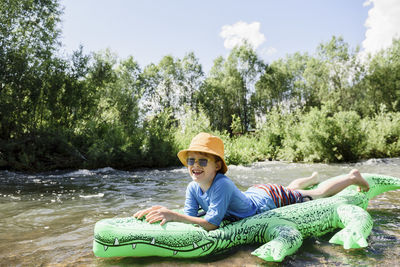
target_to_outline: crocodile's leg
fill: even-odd
[[[347,205],[342,205],[337,208],[337,213],[339,221],[340,226],[345,228],[335,234],[329,241],[331,243],[342,245],[345,249],[365,247],[368,245],[366,239],[369,235],[371,231],[373,223],[371,216],[363,209],[359,207],[354,205],[346,204]]]
[[[273,261],[280,262],[288,255],[294,254],[302,244],[303,239],[301,233],[297,229],[292,226],[286,225],[279,225],[267,230],[267,240],[271,240],[251,253],[267,261]]]

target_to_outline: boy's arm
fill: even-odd
[[[187,223],[198,224],[203,228],[208,231],[213,230],[219,227],[210,223],[206,220],[202,218],[198,217],[194,217],[170,210],[162,206],[153,206],[153,207],[137,212],[133,217],[140,218],[146,215],[146,219],[149,223],[153,223],[161,220],[160,226],[164,224],[168,221],[174,221]]]

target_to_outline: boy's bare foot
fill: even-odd
[[[360,173],[357,169],[353,169],[349,174],[349,178],[354,180],[354,184],[359,186],[358,191],[361,192],[361,191],[365,192],[369,191],[369,185],[367,181],[362,177]]]
[[[313,172],[311,176],[309,177],[311,185],[313,185],[319,183],[319,181],[318,172]]]

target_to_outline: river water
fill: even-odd
[[[241,247],[223,255],[201,259],[141,258],[118,258],[110,259],[96,258],[92,253],[93,228],[96,221],[105,218],[130,216],[139,209],[156,204],[160,204],[174,209],[183,207],[186,186],[190,180],[185,168],[175,168],[156,170],[121,171],[110,168],[94,170],[58,171],[49,173],[29,174],[0,171],[0,266],[185,266],[250,266],[277,265],[273,263],[267,263],[249,253],[258,246]],[[329,244],[328,241],[332,234],[304,240],[303,245],[295,255],[286,258],[282,265],[289,266],[335,265],[350,266],[370,265],[391,266],[399,266],[398,259],[400,252],[400,190],[385,193],[370,201],[368,209],[375,223],[366,248],[346,251],[341,246]],[[308,176],[314,171],[318,171],[321,181],[333,176],[349,172],[353,168],[358,168],[361,172],[376,173],[400,177],[400,159],[374,159],[354,164],[304,164],[277,162],[262,162],[247,166],[231,166],[227,174],[242,191],[254,184],[265,183],[276,183],[287,184],[295,178]]]

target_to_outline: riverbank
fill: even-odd
[[[274,110],[269,113],[268,120],[254,132],[232,136],[225,132],[215,131],[201,114],[189,113],[184,127],[166,113],[154,118],[152,123],[145,128],[128,136],[121,128],[86,128],[82,133],[73,133],[64,131],[35,133],[18,139],[0,140],[0,169],[20,171],[37,172],[64,169],[96,169],[109,166],[117,169],[132,170],[139,168],[157,168],[181,166],[176,156],[179,150],[187,148],[193,136],[202,130],[222,137],[225,145],[225,159],[228,164],[245,165],[258,161],[273,160],[280,160],[292,162],[322,162],[327,163],[352,162],[372,158],[391,158],[400,156],[400,112],[379,113],[373,117],[362,118],[354,111],[345,111],[334,113],[325,108],[319,109],[315,108],[306,113],[300,112],[285,113]]]

